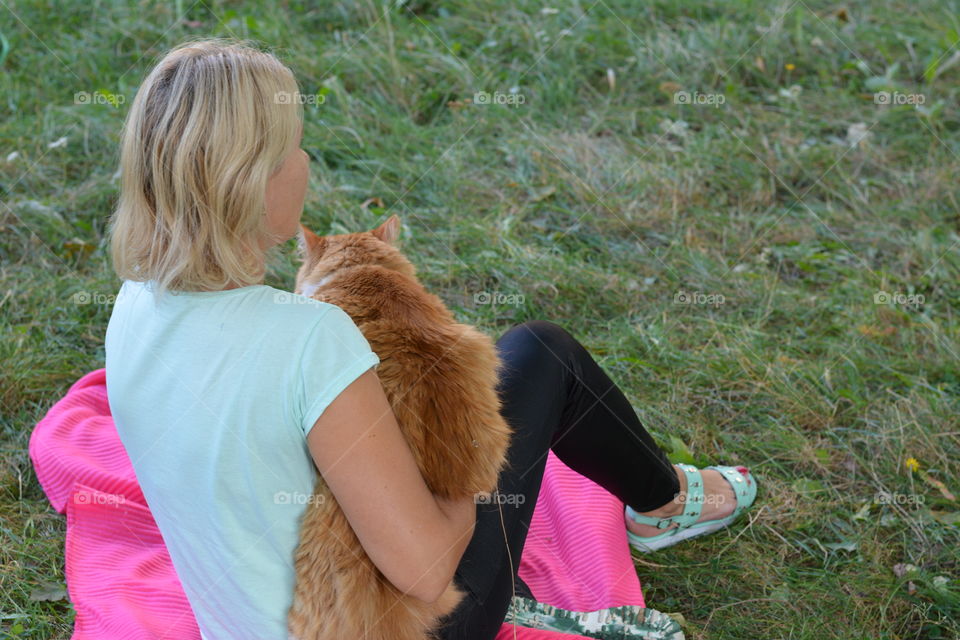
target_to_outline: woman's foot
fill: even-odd
[[[736,507],[736,497],[730,483],[717,470],[705,469],[701,472],[704,485],[702,510],[698,522],[721,519],[730,516]],[[673,466],[680,483],[680,494],[670,502],[656,510],[640,513],[642,515],[658,518],[676,516],[683,512],[687,496],[687,478],[677,464]],[[676,527],[676,522],[663,530],[654,526],[636,523],[631,517],[625,516],[626,526],[631,533],[643,537],[656,536]]]

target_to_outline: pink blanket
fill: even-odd
[[[162,638],[199,640],[199,630],[162,539],[140,489],[128,457],[116,433],[107,399],[104,368],[83,375],[49,411],[33,431],[28,449],[39,481],[56,511],[66,513],[65,569],[68,592],[76,612],[73,640],[146,639]],[[573,611],[588,611],[626,605],[644,606],[639,580],[629,552],[623,520],[623,504],[599,486],[568,468],[550,451],[540,494],[519,565],[519,573],[538,601]],[[503,625],[496,640],[572,640],[581,636]]]

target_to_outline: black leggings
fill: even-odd
[[[501,473],[498,484],[503,520],[497,504],[478,504],[475,531],[458,567],[454,581],[469,593],[438,632],[443,640],[492,640],[505,620],[516,579],[517,594],[528,592],[516,574],[544,472],[548,449],[573,470],[589,478],[639,512],[650,511],[671,501],[681,489],[674,468],[638,419],[629,402],[579,342],[558,325],[543,321],[532,321],[512,328],[496,342],[502,363],[498,391],[502,401],[502,414],[514,430],[506,467]],[[513,571],[504,539],[505,527]]]

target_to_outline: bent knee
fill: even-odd
[[[574,348],[579,344],[567,330],[552,322],[544,320],[532,320],[512,327],[498,342],[508,343],[513,347],[521,346],[525,349],[531,349],[535,351],[547,351],[558,356]]]

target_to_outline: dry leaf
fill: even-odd
[[[665,81],[658,86],[659,90],[668,95],[672,96],[676,93],[682,89],[682,88],[678,83],[670,81]]]
[[[857,330],[863,335],[869,337],[875,337],[890,336],[896,332],[896,328],[892,326],[888,326],[881,328],[868,325],[858,325]]]
[[[549,197],[555,193],[556,187],[552,185],[549,185],[534,192],[530,198],[532,202],[539,202]]]
[[[96,247],[92,244],[80,239],[75,238],[65,241],[62,245],[66,256],[71,259],[75,257],[87,258],[92,254]]]
[[[921,476],[926,483],[938,489],[945,498],[951,501],[956,501],[955,497],[942,482],[926,473],[921,473]]]

